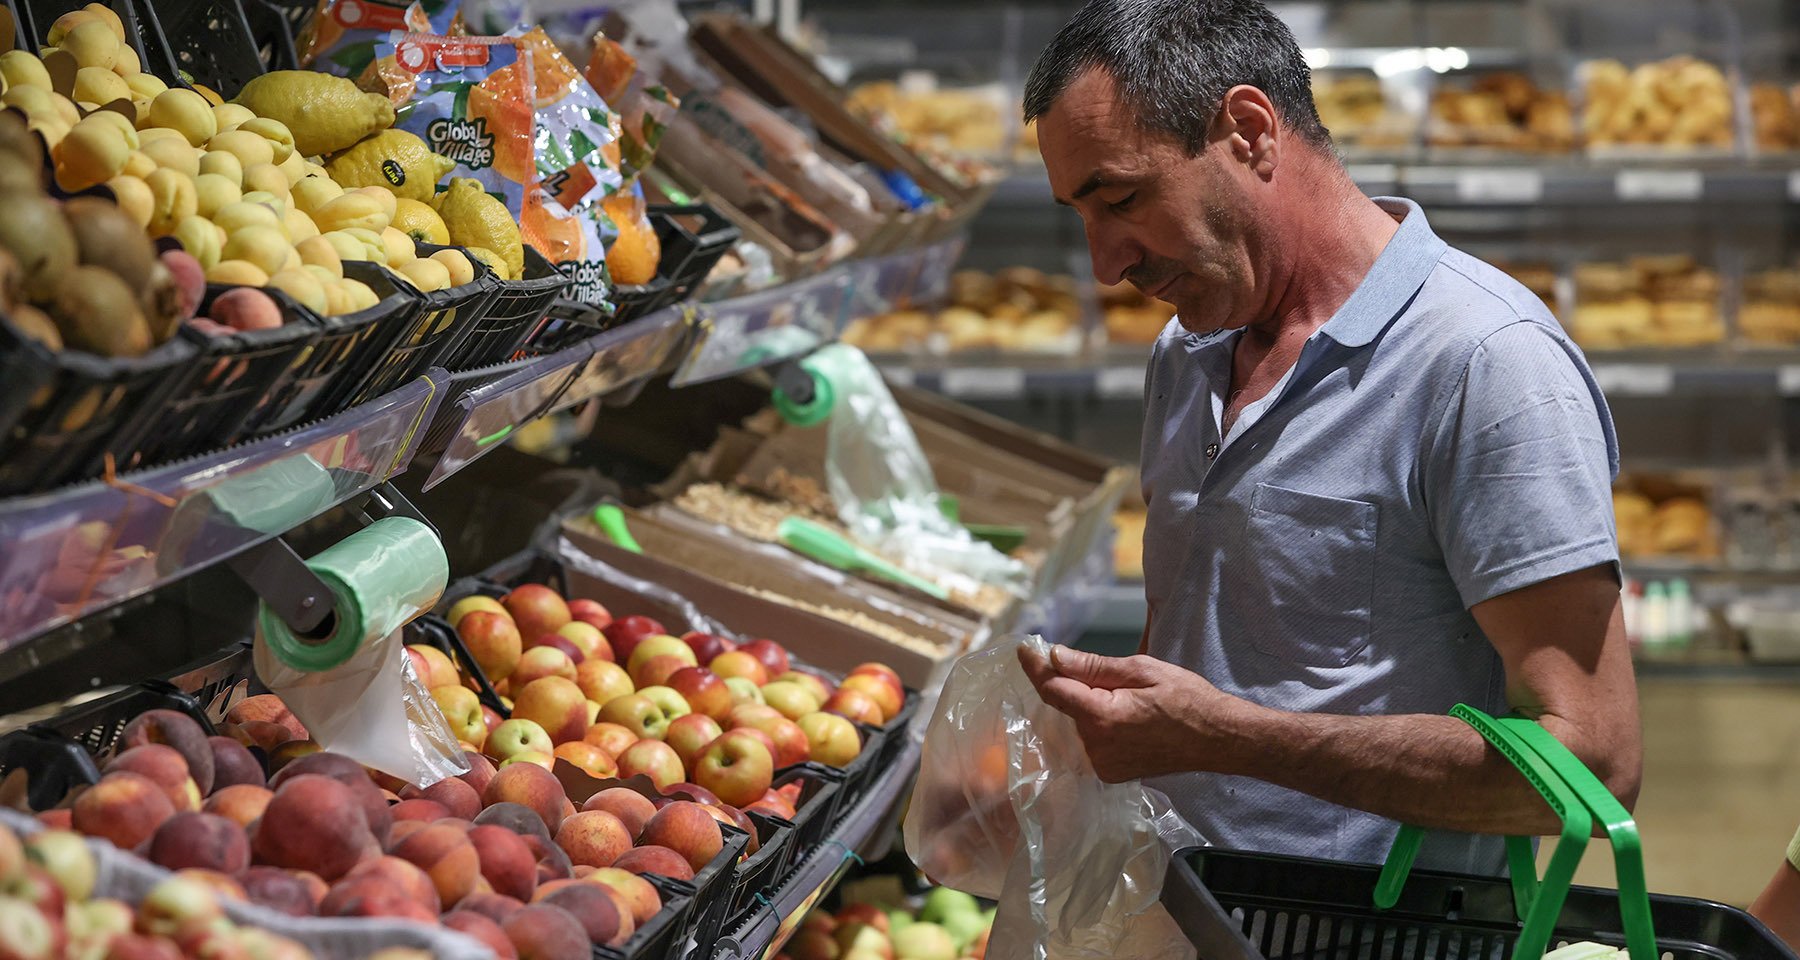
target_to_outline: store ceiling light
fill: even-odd
[[[1303,57],[1309,68],[1315,70],[1328,68],[1332,62],[1331,50],[1325,48],[1305,48],[1303,52]]]

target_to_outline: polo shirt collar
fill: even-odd
[[[1359,348],[1373,341],[1399,313],[1423,285],[1446,251],[1448,245],[1433,232],[1421,208],[1415,202],[1403,198],[1377,197],[1373,201],[1391,215],[1400,216],[1398,229],[1351,296],[1318,331],[1345,347]]]

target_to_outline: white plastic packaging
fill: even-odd
[[[933,881],[1000,902],[986,958],[995,960],[1192,960],[1196,952],[1159,900],[1172,849],[1203,844],[1196,831],[1170,810],[1166,797],[1137,783],[1106,784],[1094,772],[1072,719],[1044,704],[1016,659],[1021,646],[1047,655],[1049,647],[1040,637],[1010,637],[961,658],[953,666],[925,735],[921,769],[904,825],[906,852]]]

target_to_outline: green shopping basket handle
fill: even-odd
[[[1538,960],[1545,953],[1578,864],[1592,832],[1593,817],[1580,797],[1547,762],[1513,733],[1482,712],[1459,704],[1450,714],[1471,725],[1518,769],[1563,822],[1559,840],[1541,882],[1536,876],[1529,837],[1506,837],[1507,853],[1516,911],[1524,923],[1511,960]],[[1382,910],[1395,906],[1415,859],[1425,831],[1413,825],[1403,825],[1385,862],[1375,890],[1375,905]]]

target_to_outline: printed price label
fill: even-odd
[[[1099,369],[1096,376],[1096,391],[1102,398],[1142,398],[1145,386],[1145,369],[1137,367],[1108,367]]]
[[[1531,203],[1541,199],[1543,192],[1543,179],[1537,170],[1495,168],[1458,171],[1455,183],[1459,201],[1477,203]]]
[[[1701,199],[1704,183],[1700,170],[1621,170],[1615,176],[1615,189],[1619,199],[1629,201],[1691,201]]]
[[[942,391],[948,396],[996,399],[1008,399],[1024,396],[1025,374],[1021,368],[962,368],[946,370],[942,377]]]
[[[1674,378],[1673,370],[1670,366],[1642,364],[1608,364],[1593,367],[1595,379],[1606,394],[1646,396],[1668,395],[1672,390]]]

